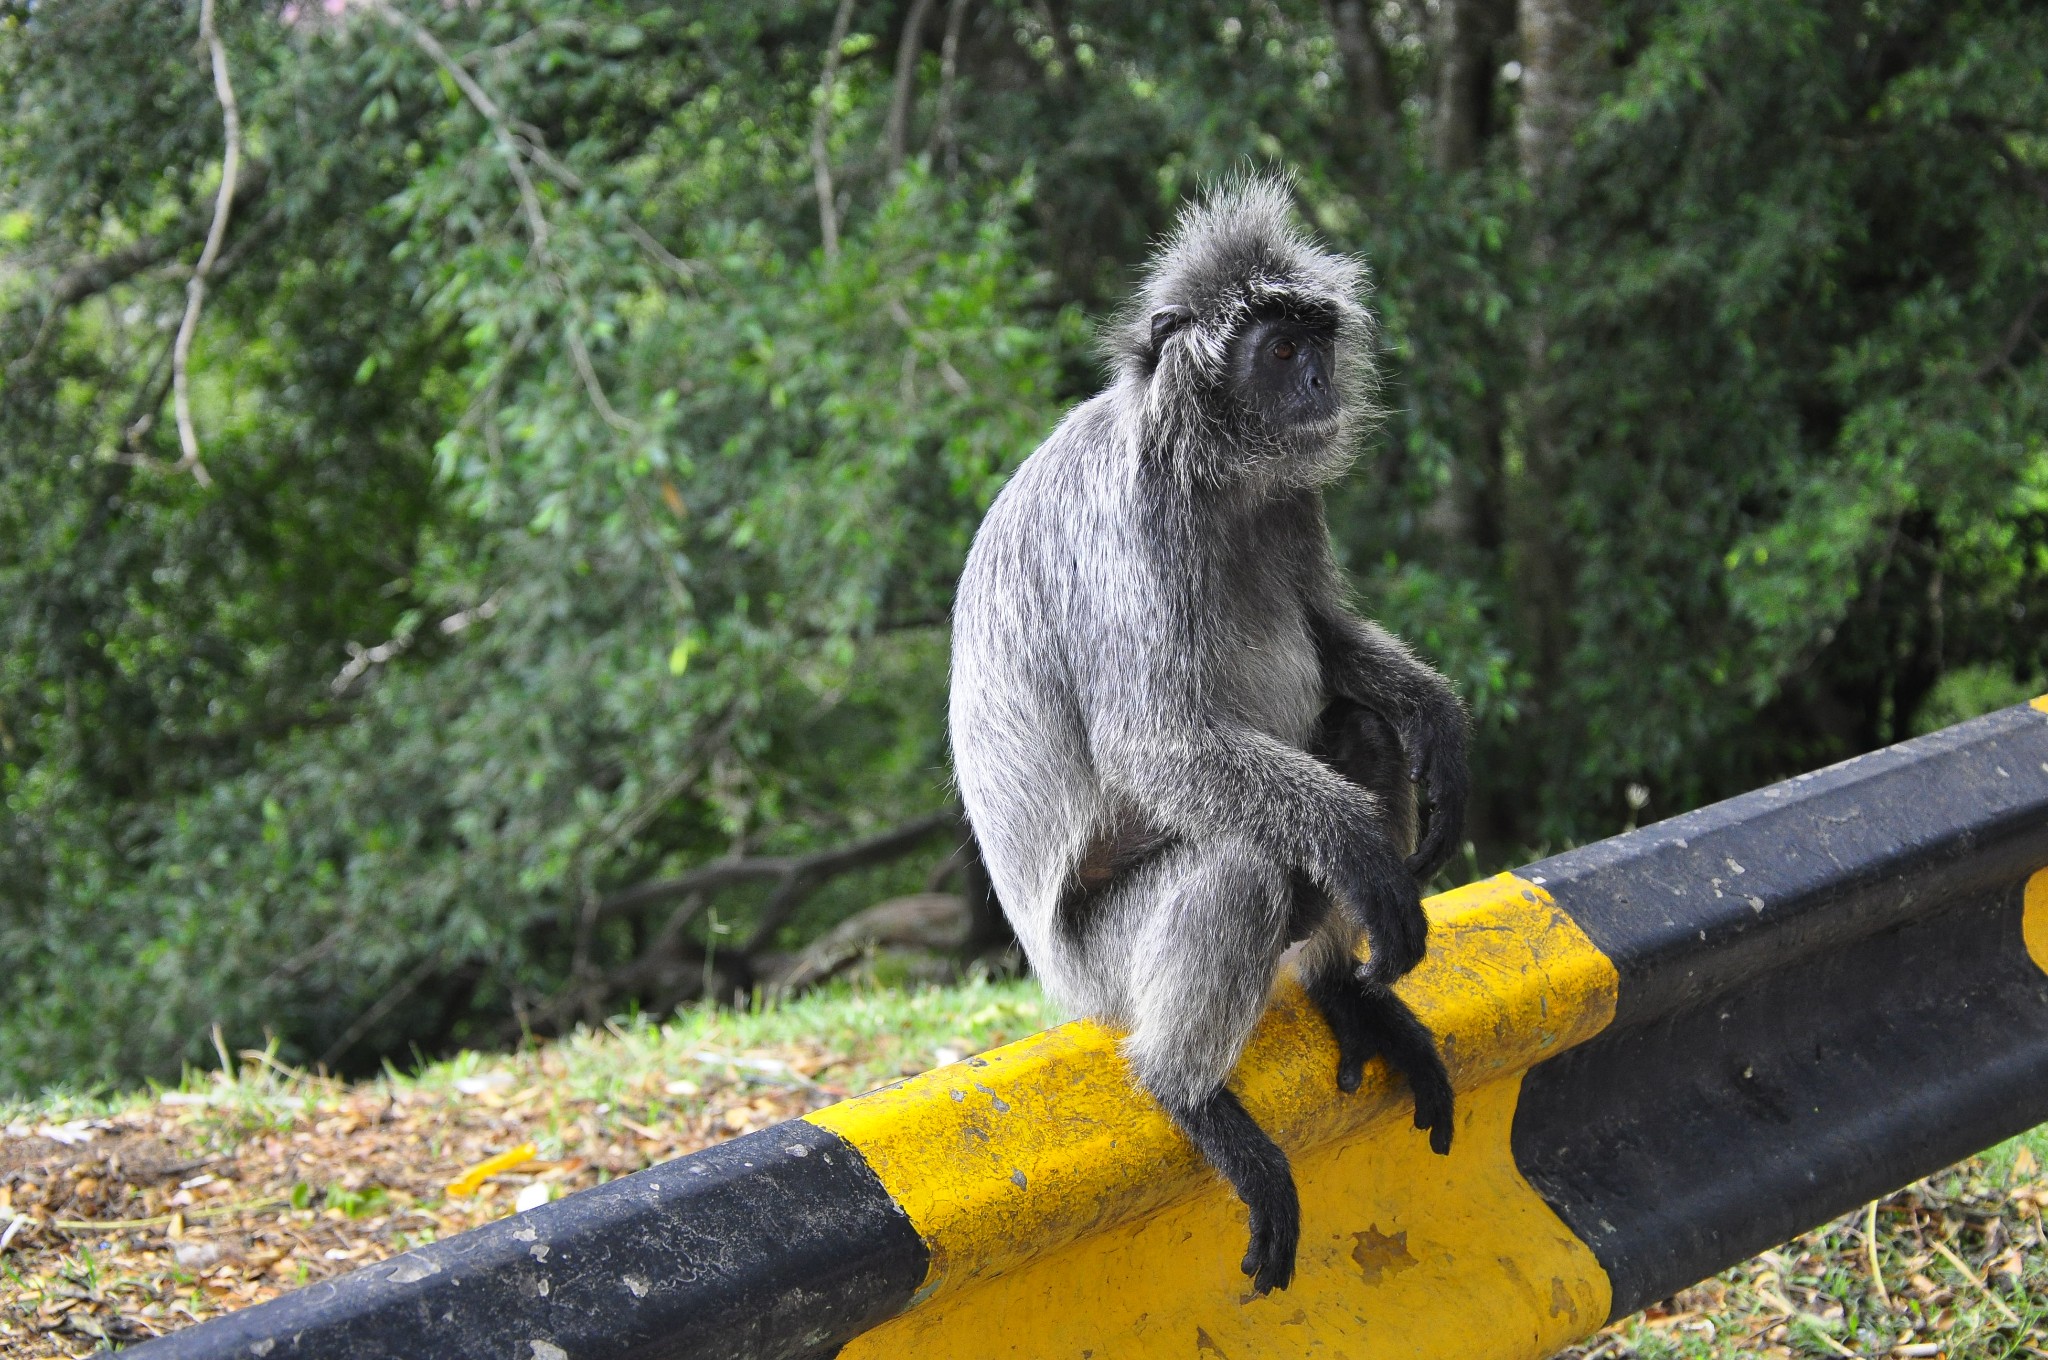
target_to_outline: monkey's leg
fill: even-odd
[[[1203,1155],[1231,1184],[1248,1209],[1249,1243],[1241,1266],[1258,1294],[1284,1287],[1291,1281],[1300,1231],[1299,1202],[1288,1159],[1224,1084],[1266,1007],[1282,950],[1289,901],[1284,874],[1243,846],[1175,846],[1134,874],[1095,939],[1099,946],[1121,952],[1126,984],[1122,1017],[1130,1030],[1123,1046],[1139,1080]]]
[[[1391,1066],[1408,1080],[1415,1102],[1414,1126],[1428,1131],[1433,1152],[1447,1154],[1453,1134],[1454,1093],[1433,1036],[1405,1002],[1389,988],[1370,982],[1355,958],[1356,937],[1334,910],[1325,917],[1322,928],[1310,939],[1301,959],[1304,987],[1328,1022],[1339,1048],[1337,1085],[1346,1094],[1359,1089],[1364,1067],[1374,1056],[1385,1056]]]
[[[1249,1240],[1240,1268],[1251,1280],[1255,1295],[1287,1287],[1293,1274],[1300,1232],[1299,1198],[1286,1155],[1262,1129],[1227,1087],[1219,1085],[1202,1100],[1181,1108],[1161,1100],[1171,1118],[1230,1184],[1248,1208]]]

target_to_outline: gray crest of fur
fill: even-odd
[[[1227,180],[1181,213],[1175,229],[1155,255],[1134,298],[1104,335],[1103,349],[1121,384],[1137,390],[1153,458],[1192,482],[1212,484],[1248,480],[1316,486],[1343,473],[1366,429],[1376,418],[1375,322],[1365,303],[1369,280],[1362,261],[1321,248],[1298,225],[1287,179],[1261,175]],[[1226,397],[1227,343],[1234,330],[1260,307],[1294,305],[1334,312],[1339,417],[1332,429],[1300,432],[1290,441],[1235,422]],[[1153,316],[1168,308],[1184,308],[1189,318],[1154,352]],[[1208,452],[1227,445],[1236,455],[1229,466],[1215,466]]]

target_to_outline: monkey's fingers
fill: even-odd
[[[1342,911],[1362,929],[1371,949],[1365,972],[1374,983],[1388,984],[1409,972],[1422,958],[1426,947],[1428,923],[1421,905],[1419,886],[1393,848],[1382,841],[1356,845],[1348,862],[1337,867],[1332,895]]]
[[[1466,776],[1461,766],[1448,771],[1439,769],[1434,762],[1422,782],[1424,796],[1419,800],[1424,829],[1415,852],[1408,857],[1406,864],[1419,883],[1427,883],[1456,853],[1462,838],[1468,789]]]
[[[1453,857],[1456,849],[1455,833],[1448,819],[1432,810],[1428,816],[1426,829],[1415,853],[1406,858],[1405,867],[1420,885],[1426,883]]]
[[[1421,909],[1419,895],[1413,888],[1414,879],[1407,879],[1413,900],[1392,905],[1384,904],[1373,925],[1367,928],[1370,951],[1364,970],[1368,981],[1379,987],[1388,986],[1414,969],[1424,957],[1427,944],[1427,918]]]

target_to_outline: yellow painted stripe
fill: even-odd
[[[1610,1290],[1598,1263],[1524,1181],[1508,1142],[1522,1072],[1533,1063],[1593,1036],[1613,1018],[1616,970],[1540,887],[1505,874],[1433,899],[1430,955],[1401,989],[1439,1037],[1461,1098],[1454,1152],[1438,1159],[1411,1125],[1408,1097],[1376,1063],[1355,1096],[1336,1092],[1334,1042],[1297,984],[1285,982],[1240,1067],[1238,1083],[1250,1111],[1293,1153],[1306,1216],[1298,1273],[1291,1289],[1251,1301],[1236,1265],[1245,1244],[1243,1207],[1130,1081],[1108,1030],[1080,1021],[809,1116],[857,1146],[930,1247],[932,1264],[916,1307],[847,1345],[844,1356],[1226,1356],[1338,1354],[1539,1356],[1605,1321]]]
[[[2030,958],[2043,972],[2048,972],[2048,868],[2032,875],[2025,886],[2023,898],[2023,939]]]
[[[2044,713],[2048,713],[2048,695],[2043,695],[2030,701],[2029,706]]]

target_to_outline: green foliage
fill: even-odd
[[[726,893],[680,929],[688,978],[635,975],[676,906],[612,912],[614,893],[733,854],[798,853],[852,840],[946,805],[942,707],[950,585],[981,509],[1064,406],[1098,383],[1087,334],[1186,193],[1247,162],[1289,166],[1311,221],[1372,260],[1386,329],[1389,419],[1331,508],[1362,602],[1448,670],[1475,707],[1479,860],[1619,830],[1638,784],[1659,816],[1970,713],[2048,670],[2048,375],[2040,339],[2048,217],[2048,21],[2024,4],[1613,0],[1586,66],[1584,109],[1562,139],[1520,138],[1512,15],[1494,0],[1372,7],[1388,88],[1375,95],[1321,4],[1134,6],[968,0],[948,76],[940,5],[915,52],[906,163],[883,149],[905,3],[857,5],[831,91],[819,88],[835,4],[526,3],[218,5],[244,129],[242,185],[191,353],[192,408],[213,486],[178,472],[168,356],[220,180],[222,121],[192,6],[0,5],[0,1087],[132,1079],[274,1031],[285,1060],[344,1063],[495,1040],[631,1000],[665,1011],[761,918],[759,891]],[[804,908],[785,943],[924,875],[911,863],[840,881]],[[1479,80],[1454,100],[1443,83],[1449,7],[1476,21]],[[812,138],[826,146],[838,254],[823,250]]]
[[[1921,735],[2048,694],[2048,680],[2038,676],[2026,681],[2015,681],[2011,674],[1996,666],[1967,666],[1944,673],[1914,716],[1914,735]]]
[[[2041,634],[2023,621],[2043,606],[2044,373],[2027,300],[2040,290],[2042,198],[2021,187],[2040,170],[2039,130],[2048,120],[2048,26],[2024,7],[1900,5],[1868,12],[1830,5],[1642,6],[1643,51],[1583,138],[1587,172],[1562,233],[1576,248],[1557,274],[1573,294],[1552,398],[1565,405],[1571,468],[1561,480],[1577,599],[1566,709],[1604,715],[1598,740],[1579,746],[1573,773],[1598,786],[1638,775],[1666,809],[1904,737],[1945,669],[1995,659],[2010,669],[2039,669]],[[1656,679],[1657,703],[1611,704],[1613,657]]]

